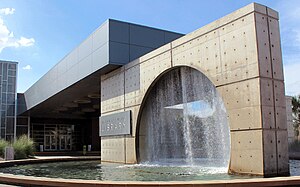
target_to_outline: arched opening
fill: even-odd
[[[138,123],[137,146],[139,163],[170,164],[199,165],[220,166],[224,167],[228,166],[230,150],[230,134],[226,111],[222,100],[212,82],[202,73],[194,69],[187,67],[178,67],[162,75],[149,91],[143,103]]]

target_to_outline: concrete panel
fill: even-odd
[[[274,88],[274,92],[275,106],[277,107],[281,107],[285,108],[286,106],[285,97],[284,86],[284,82],[282,81],[278,81],[274,80],[273,83]]]
[[[278,20],[270,18],[268,18],[269,26],[270,40],[271,58],[273,70],[273,78],[275,79],[282,80],[284,79],[283,72],[283,66],[282,62],[280,36],[279,29],[279,25]]]
[[[275,129],[275,124],[274,107],[272,106],[261,106],[262,114],[262,125],[264,129]]]
[[[140,26],[138,25],[130,24],[130,44],[153,48],[156,48],[163,45],[164,43],[164,31],[151,28],[147,27]]]
[[[248,107],[236,109],[227,110],[228,118],[231,130],[236,130],[255,129],[262,128],[262,122],[261,124],[262,117],[260,112],[261,108],[260,106],[254,106],[252,107]]]
[[[140,63],[150,59],[151,58],[153,58],[157,56],[170,50],[171,50],[171,43],[164,45],[159,48],[156,49],[140,57],[139,60]],[[126,69],[131,67],[132,63],[127,64],[125,65],[126,67]]]
[[[111,63],[118,64],[125,64],[129,62],[129,46],[130,45],[121,43],[113,42],[109,42],[109,60]]]
[[[124,108],[124,90],[125,92],[124,83],[124,69],[122,68],[117,70],[116,70],[109,75],[111,75],[110,77],[106,76],[102,76],[101,79],[101,114],[106,113],[110,111],[117,110],[123,108]]]
[[[279,19],[279,15],[278,12],[268,7],[267,8],[267,12],[268,16],[272,17],[278,20]]]
[[[138,102],[141,100],[138,100],[140,92],[140,66],[139,64],[137,65],[132,67],[126,70],[125,71],[125,107],[133,106],[141,103]]]
[[[256,28],[257,45],[258,51],[258,59],[260,70],[260,76],[265,77],[271,78],[272,76],[271,58],[270,54],[269,41],[269,36],[268,25],[267,16],[265,15],[259,14],[255,14]]]
[[[277,131],[277,150],[278,168],[278,174],[285,175],[289,175],[289,163],[288,146],[288,142],[287,131],[285,130],[281,130]]]
[[[273,89],[273,83],[271,79],[269,79],[261,78],[260,81],[260,86],[261,100],[261,104],[264,106],[274,106]]]
[[[109,40],[121,43],[129,43],[129,23],[117,21],[115,20],[111,20],[110,18],[109,23]]]
[[[252,106],[256,106],[260,105],[260,97],[259,92],[260,94],[259,78],[255,78],[257,79],[251,79],[240,82],[230,84],[218,87],[217,88],[217,89],[221,96],[224,102],[225,106],[227,110],[236,109]]]
[[[125,109],[126,111],[129,110],[131,111],[131,115],[132,131],[131,136],[134,137],[136,137],[136,133],[138,121],[137,117],[138,119],[138,117],[141,105],[135,105],[137,106],[127,107]]]
[[[136,143],[135,145],[136,139],[132,137],[126,137],[125,142],[126,140],[126,163],[129,164],[135,164],[137,163],[136,154]]]
[[[217,21],[216,21],[204,26],[197,30],[172,42],[172,46],[175,47],[193,39],[213,30],[217,29],[225,25],[234,21],[238,18],[245,17],[245,15],[247,15],[253,12],[257,12],[261,13],[266,14],[266,7],[255,3],[253,3],[251,4],[246,6],[236,11],[235,11],[228,15],[221,18]],[[242,22],[246,23],[244,19],[244,21],[241,19]]]
[[[123,137],[101,137],[101,161],[126,163],[124,162],[126,161],[125,158],[125,138]]]
[[[262,134],[262,130],[251,130],[247,131],[237,131],[231,132],[231,153],[230,172],[237,173],[242,173],[249,174],[253,173],[262,175],[263,173],[263,159]]]
[[[269,176],[276,176],[277,174],[277,155],[276,138],[276,134],[275,130],[264,130],[263,133],[263,144],[264,150],[263,154],[264,154],[263,160],[264,164],[264,173],[268,173]]]
[[[140,70],[141,75],[140,79],[141,91],[143,94],[147,92],[149,87],[153,82],[155,79],[165,71],[171,68],[172,67],[171,56],[171,52],[169,51],[159,55],[140,64],[141,72]],[[143,95],[140,95],[139,101],[141,101],[143,97]]]
[[[287,130],[287,117],[286,108],[284,107],[275,107],[275,113],[276,119],[275,117],[276,123],[276,128],[278,129],[282,129]]]

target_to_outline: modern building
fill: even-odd
[[[2,61],[4,60],[0,61],[0,88],[1,92],[0,99],[1,114],[0,129],[0,138],[3,139],[10,141],[14,139],[15,135],[16,117],[16,102],[15,104],[16,96],[16,89],[17,71],[17,67],[18,63],[17,62],[7,61]]]
[[[68,54],[23,94],[18,94],[17,127],[16,134],[28,133],[37,144],[37,148],[47,152],[69,152],[82,150],[83,145],[90,145],[92,151],[101,151],[101,160],[105,161],[131,164],[146,160],[155,161],[162,159],[178,159],[186,156],[188,162],[193,162],[193,157],[219,160],[224,157],[229,166],[229,172],[270,176],[289,175],[288,139],[284,82],[279,26],[279,17],[277,12],[263,5],[253,3],[186,35],[114,20],[108,20],[103,24],[75,49]]]
[[[42,145],[44,152],[59,151],[81,151],[84,145],[91,145],[91,150],[96,151],[100,151],[99,125],[101,89],[101,76],[134,60],[149,52],[170,42],[182,36],[182,34],[125,22],[109,19],[98,28],[84,41],[81,44],[68,54],[23,94],[18,94],[18,112],[17,135],[28,133],[36,143],[38,151]],[[119,85],[111,85],[115,87]]]

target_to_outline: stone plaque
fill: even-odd
[[[108,115],[102,116],[98,119],[100,119],[99,135],[102,136],[107,136],[126,135],[130,135],[131,133],[131,111],[124,111],[126,112],[122,112]]]

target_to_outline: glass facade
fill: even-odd
[[[1,114],[0,129],[0,137],[1,139],[5,139],[9,141],[14,139],[15,134],[16,112],[16,87],[17,67],[17,63],[15,62],[4,61],[0,61],[0,88],[1,92],[0,96],[1,106],[1,111],[0,116]]]

